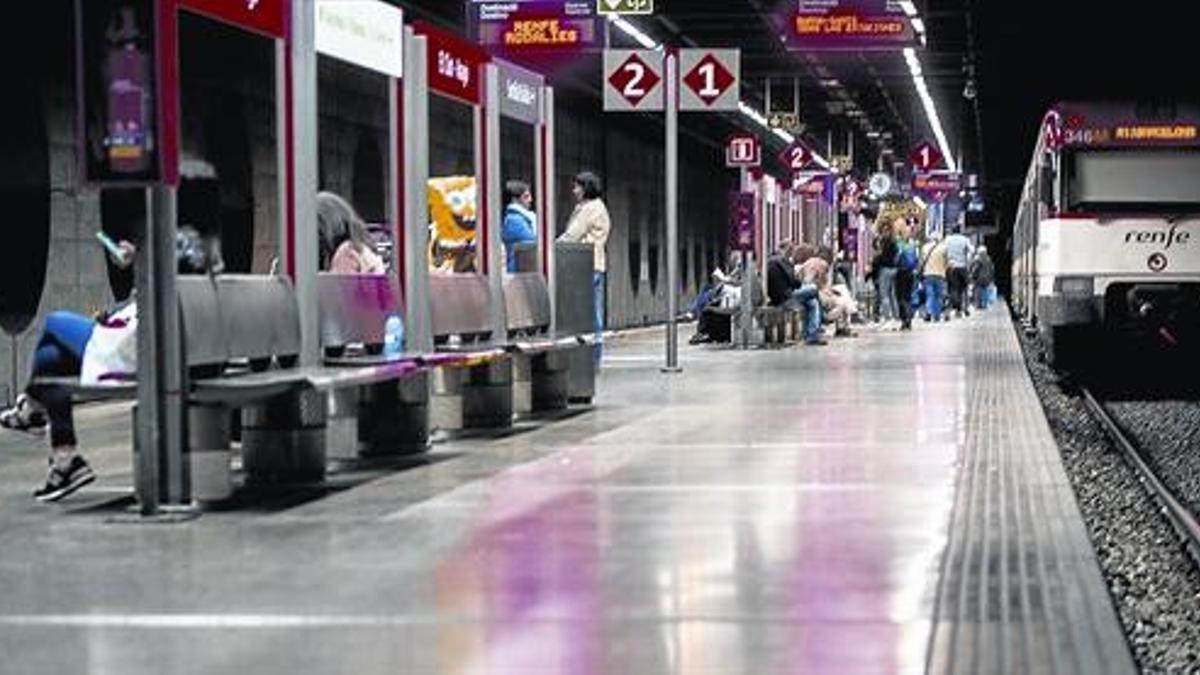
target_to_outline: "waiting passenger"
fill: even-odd
[[[383,274],[386,270],[383,260],[372,248],[368,238],[365,224],[349,203],[339,196],[330,192],[320,192],[317,196],[317,205],[319,248],[319,269],[337,274]]]
[[[137,347],[137,299],[131,298],[115,305],[93,318],[67,311],[52,312],[47,316],[33,353],[30,382],[13,407],[0,413],[0,427],[41,435],[50,426],[50,451],[48,475],[45,484],[34,492],[34,498],[41,502],[57,501],[93,481],[96,475],[79,452],[74,426],[72,392],[67,386],[36,383],[36,378],[78,376],[84,386],[133,379],[136,373]],[[180,227],[175,245],[180,273],[204,273],[223,267],[215,245],[202,239],[192,227]],[[115,264],[124,270],[133,265],[137,249],[129,241],[118,243],[119,253],[109,254]]]
[[[611,229],[611,221],[608,210],[602,198],[602,186],[599,178],[592,172],[584,171],[574,178],[573,191],[577,204],[569,220],[566,231],[559,237],[559,241],[593,244],[594,250],[593,284],[594,324],[595,339],[594,358],[597,365],[602,356],[602,335],[605,325],[605,289],[607,262],[606,247]]]
[[[816,249],[810,245],[800,244],[793,249],[793,262],[797,264],[796,271],[798,285],[787,304],[796,309],[805,309],[805,343],[814,346],[823,346],[828,344],[822,333],[822,310],[820,298],[820,289],[822,284],[827,283],[829,274],[829,264],[816,255]]]
[[[969,316],[968,297],[968,288],[970,281],[969,270],[973,255],[973,248],[969,239],[956,229],[945,241],[947,264],[947,280],[950,305],[955,311],[958,317]]]
[[[897,249],[897,271],[895,291],[894,295],[900,312],[901,330],[908,331],[912,329],[912,320],[914,309],[912,298],[916,285],[916,277],[920,264],[920,258],[916,244],[911,238],[911,230],[904,216],[893,219],[893,228]]]
[[[925,320],[935,322],[949,319],[949,315],[943,313],[944,309],[943,301],[946,293],[946,279],[948,268],[947,245],[945,241],[933,236],[922,249],[922,261],[921,272],[925,298]]]
[[[835,337],[858,337],[850,328],[850,319],[857,311],[857,304],[850,295],[848,289],[845,284],[836,284],[831,280],[836,274],[833,264],[834,256],[832,249],[828,247],[820,247],[817,256],[829,266],[830,272],[824,283],[819,285],[819,295],[825,319],[832,323],[835,327]]]
[[[880,306],[879,316],[883,320],[884,328],[899,327],[901,315],[896,295],[899,249],[897,245],[895,229],[892,223],[884,222],[881,226],[876,244],[877,254],[872,262],[872,271],[874,275]]]
[[[529,184],[522,181],[515,180],[507,182],[505,188],[506,204],[501,237],[506,253],[506,268],[509,273],[517,272],[516,266],[515,247],[520,244],[536,243],[537,238],[536,225],[536,213],[532,210],[533,198]]]
[[[980,245],[971,266],[971,277],[975,288],[976,306],[981,310],[987,310],[995,300],[995,271],[994,264],[989,255],[986,246]]]

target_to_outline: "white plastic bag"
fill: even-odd
[[[92,386],[132,379],[136,376],[137,358],[137,310],[136,303],[130,303],[96,325],[85,349],[81,369],[81,384]]]

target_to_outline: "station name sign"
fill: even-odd
[[[391,77],[400,78],[403,72],[403,11],[379,0],[316,0],[315,45],[318,52]]]
[[[493,61],[498,69],[500,80],[500,113],[507,117],[531,124],[538,124],[542,121],[541,96],[545,83],[544,78],[538,74],[503,60],[497,59]]]
[[[602,19],[597,13],[594,0],[516,0],[505,2],[486,0],[475,0],[467,6],[469,32],[476,41],[493,53],[514,55],[551,52],[572,53],[600,48],[603,42]]]
[[[425,37],[427,41],[427,69],[430,88],[436,92],[472,105],[478,105],[481,101],[481,88],[480,83],[482,67],[488,60],[487,55],[477,46],[419,20],[413,24],[417,34]]]

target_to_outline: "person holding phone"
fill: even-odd
[[[50,435],[49,469],[45,484],[34,492],[35,499],[44,502],[57,501],[95,480],[95,474],[79,451],[74,427],[72,392],[68,387],[55,384],[38,384],[36,378],[78,376],[83,385],[96,385],[133,379],[136,375],[137,342],[137,305],[132,297],[92,317],[68,311],[54,311],[47,316],[33,354],[30,383],[12,407],[0,413],[0,427],[40,435],[49,427]],[[220,267],[216,253],[205,246],[195,229],[185,225],[180,228],[176,250],[181,273],[199,273]],[[134,264],[137,248],[128,241],[115,242],[102,232],[96,235],[115,265],[126,270]]]

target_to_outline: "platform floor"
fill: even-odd
[[[872,333],[827,347],[744,352],[683,346],[683,374],[660,375],[661,336],[647,333],[611,346],[593,410],[547,424],[527,424],[502,439],[461,439],[441,444],[429,456],[391,466],[346,466],[322,488],[243,498],[237,510],[214,512],[182,525],[129,524],[122,516],[130,483],[128,410],[104,406],[81,411],[82,436],[103,479],[60,505],[36,505],[28,495],[44,471],[44,448],[12,434],[0,434],[0,673],[625,673],[711,673],[1130,672],[1133,666],[1003,309],[970,320],[901,333]]]

